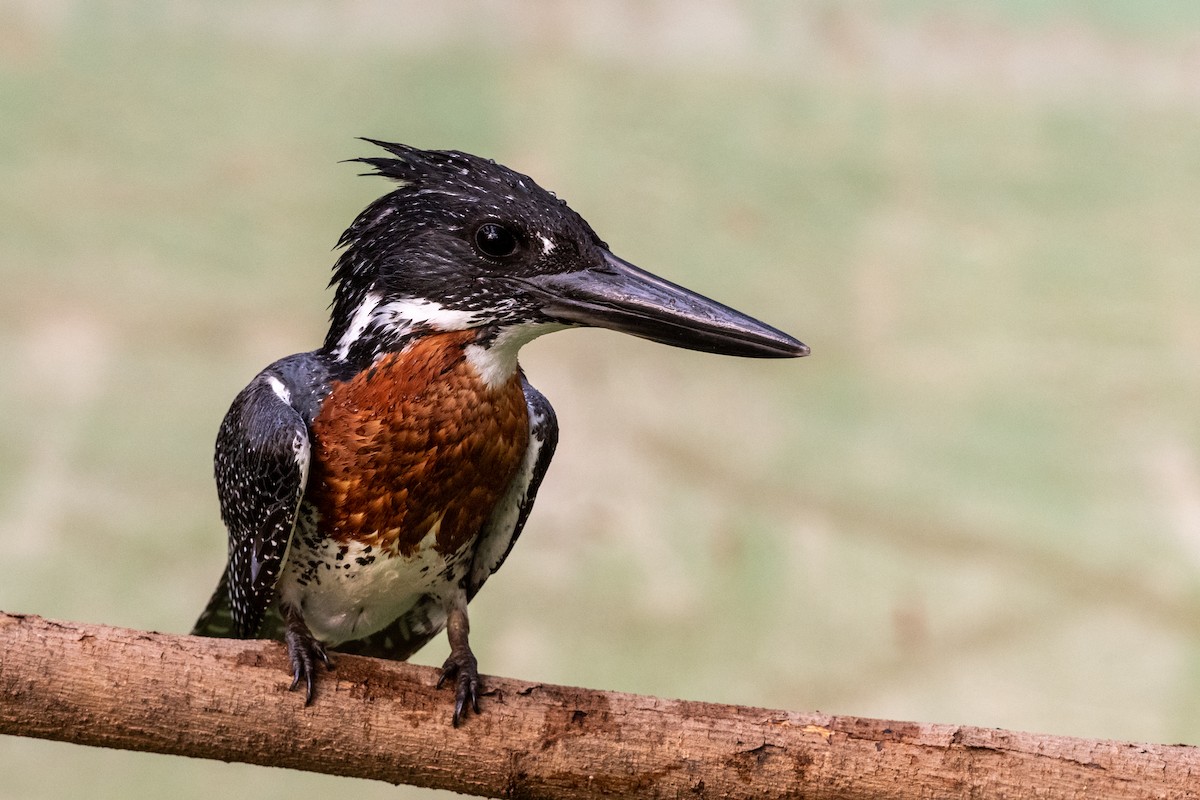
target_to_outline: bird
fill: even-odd
[[[213,463],[221,516],[228,533],[228,561],[211,599],[192,630],[193,635],[283,639],[294,690],[303,683],[306,705],[313,703],[318,667],[333,669],[332,651],[404,660],[445,629],[451,647],[437,683],[454,688],[453,725],[478,712],[482,683],[470,643],[467,604],[505,561],[524,527],[558,442],[554,408],[526,377],[516,358],[521,347],[545,333],[585,326],[605,328],[677,347],[741,357],[784,358],[808,355],[808,346],[782,331],[619,259],[579,214],[527,176],[488,159],[453,150],[429,150],[364,137],[384,154],[352,159],[397,185],[362,211],[338,240],[329,329],[320,348],[279,359],[259,372],[234,399],[218,430]]]

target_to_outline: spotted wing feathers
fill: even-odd
[[[286,557],[307,479],[311,447],[308,429],[300,413],[291,404],[291,388],[283,377],[265,371],[238,395],[220,427],[216,446],[215,471],[222,518],[229,532],[229,557],[225,580],[234,636],[242,638],[256,636],[274,596],[273,590]]]

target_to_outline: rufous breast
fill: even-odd
[[[307,497],[318,511],[323,535],[342,543],[355,541],[394,555],[409,556],[436,525],[436,549],[446,556],[456,552],[477,535],[517,471],[527,447],[529,434],[528,412],[518,370],[501,386],[486,386],[465,356],[465,349],[476,339],[473,330],[424,336],[399,353],[385,354],[371,367],[345,382],[335,383],[312,424],[313,454]]]

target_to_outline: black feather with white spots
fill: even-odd
[[[328,371],[315,354],[301,354],[277,361],[257,376],[235,399],[219,430],[214,461],[221,515],[229,533],[228,563],[225,577],[233,636],[251,637],[257,634],[267,609],[275,599],[274,588],[293,535],[297,511],[304,493],[311,450],[309,423],[328,387]],[[194,633],[220,635],[217,618],[205,625],[203,616]]]

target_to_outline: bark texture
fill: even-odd
[[[470,716],[457,730],[451,726],[452,692],[435,690],[436,669],[341,655],[335,672],[322,675],[315,704],[305,709],[301,692],[288,692],[287,660],[280,643],[209,639],[55,621],[0,612],[0,732],[92,745],[252,763],[431,787],[491,797],[580,799],[625,796],[653,798],[895,798],[1200,798],[1200,751],[1196,747],[1079,739],[962,726],[876,720],[673,700],[532,683],[487,676],[482,717]]]

